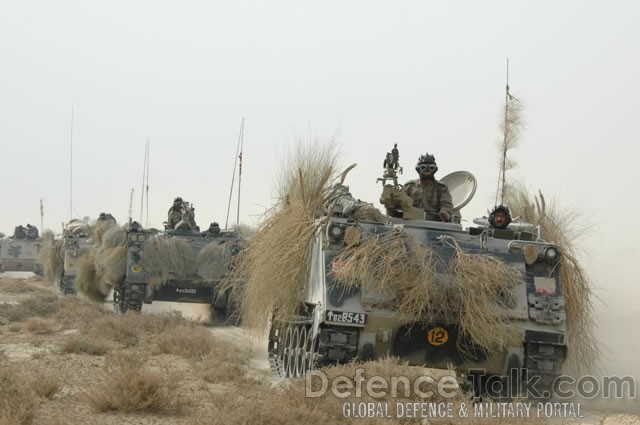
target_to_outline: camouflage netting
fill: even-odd
[[[229,241],[215,240],[202,247],[196,256],[192,247],[187,241],[177,238],[160,236],[148,239],[144,244],[141,265],[146,271],[153,271],[149,282],[150,286],[161,285],[170,278],[183,279],[191,278],[196,275],[206,281],[215,281],[223,278],[227,275],[232,258],[232,245]]]
[[[161,236],[148,239],[144,244],[143,250],[144,254],[142,257],[141,264],[144,270],[151,271],[158,277],[149,283],[154,284],[160,284],[168,279],[170,274],[179,279],[183,279],[191,275],[195,267],[195,260],[193,251],[188,242],[177,238],[166,238]]]
[[[124,229],[116,226],[108,228],[101,236],[101,243],[90,247],[88,254],[82,258],[79,264],[75,282],[77,290],[91,299],[98,302],[103,302],[107,297],[113,288],[123,280],[126,270],[126,233]]]
[[[600,350],[594,334],[595,327],[593,297],[593,289],[586,272],[577,258],[577,241],[585,234],[586,226],[578,212],[570,209],[563,210],[556,205],[549,206],[541,192],[536,196],[532,197],[523,185],[519,184],[507,187],[505,202],[510,208],[513,217],[540,227],[541,238],[558,245],[560,249],[560,270],[567,315],[567,330],[569,350],[569,358],[573,366],[584,371],[590,370],[598,364],[600,354]]]
[[[279,177],[276,192],[277,199],[274,207],[267,211],[263,223],[253,236],[248,248],[239,254],[237,264],[230,279],[230,283],[246,281],[248,285],[237,285],[233,288],[242,292],[236,296],[241,300],[241,310],[243,321],[247,326],[262,331],[273,313],[277,319],[295,313],[303,294],[304,283],[307,276],[308,247],[316,228],[315,219],[323,213],[324,194],[336,169],[336,156],[333,146],[319,143],[309,145],[299,144],[297,149],[288,159]]]
[[[218,280],[223,278],[227,275],[232,259],[232,253],[231,244],[219,241],[215,241],[208,244],[200,250],[196,258],[197,274],[205,280]]]
[[[56,282],[63,272],[64,263],[63,244],[63,239],[56,239],[53,232],[50,230],[45,230],[42,235],[43,245],[38,258],[43,265],[45,279],[50,282]]]
[[[457,245],[454,239],[443,239],[442,243],[448,245],[454,252],[452,260],[446,263],[429,247],[421,244],[412,236],[400,231],[392,231],[381,235],[372,235],[360,244],[343,249],[334,260],[333,274],[336,279],[347,287],[355,285],[362,288],[363,302],[368,303],[368,294],[381,294],[385,302],[380,306],[380,297],[373,297],[371,302],[378,307],[394,308],[400,318],[411,324],[418,318],[429,321],[442,320],[459,325],[461,332],[457,343],[461,352],[470,351],[470,343],[488,353],[511,345],[518,336],[507,315],[501,315],[499,307],[507,307],[514,302],[510,288],[523,280],[520,272],[492,256],[465,253]]]

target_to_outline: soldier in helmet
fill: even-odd
[[[447,222],[451,221],[453,210],[452,198],[448,188],[446,185],[436,180],[434,176],[438,169],[434,156],[428,153],[420,156],[416,165],[416,170],[419,176],[419,179],[411,181],[404,185],[403,189],[413,200],[413,206],[424,209],[426,220],[440,221]]]
[[[502,204],[495,207],[491,213],[488,220],[491,227],[498,229],[506,229],[512,220],[509,208]]]
[[[26,231],[26,237],[29,239],[38,239],[39,237],[39,233],[38,228],[30,224],[27,224]]]
[[[221,230],[218,223],[216,222],[212,222],[214,223],[211,223],[209,228],[208,230],[209,234],[215,236],[219,236]]]
[[[184,210],[185,210],[183,199],[180,197],[176,197],[171,208],[169,209],[168,213],[168,217],[167,224],[169,228],[173,229],[177,223],[179,223],[182,219]]]

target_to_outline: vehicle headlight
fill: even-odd
[[[137,237],[137,241],[141,242],[145,241],[146,237],[146,235],[144,234],[138,234]]]
[[[331,238],[335,240],[341,240],[344,235],[345,229],[341,226],[337,224],[331,224],[328,229],[328,233]]]
[[[554,247],[549,247],[545,249],[544,254],[545,259],[549,261],[553,261],[557,259],[559,255],[558,250]]]
[[[129,233],[128,236],[128,240],[131,242],[133,242],[137,240],[137,234],[133,233]]]

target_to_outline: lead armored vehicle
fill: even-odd
[[[494,380],[512,385],[528,376],[541,377],[534,396],[548,396],[554,379],[558,376],[567,353],[565,304],[559,266],[560,250],[558,246],[541,240],[533,228],[513,225],[505,229],[494,229],[484,226],[464,228],[460,223],[424,220],[424,211],[415,207],[397,182],[397,161],[388,153],[385,163],[381,201],[387,209],[387,219],[374,222],[354,219],[349,213],[358,202],[347,194],[334,205],[332,215],[315,235],[309,247],[308,278],[296,315],[271,323],[268,350],[272,373],[284,377],[297,377],[316,367],[353,361],[365,361],[391,355],[415,365],[446,369],[452,364],[463,383],[471,385],[476,393],[491,393]],[[500,324],[508,328],[511,336],[490,347],[481,346],[479,335],[471,335],[457,318],[464,318],[465,311],[449,311],[437,304],[427,304],[420,314],[408,315],[401,305],[402,291],[410,291],[416,287],[395,288],[393,282],[382,292],[365,279],[357,283],[340,280],[340,271],[349,265],[349,258],[357,258],[357,250],[368,241],[381,240],[387,236],[401,238],[401,249],[408,249],[410,241],[439,260],[434,268],[433,286],[424,286],[440,296],[462,276],[449,266],[462,257],[481,263],[488,256],[495,260],[491,264],[511,270],[517,278],[508,285],[508,293],[496,293],[491,304],[479,306],[481,312],[499,317]],[[469,172],[455,172],[439,180],[448,186],[452,196],[455,217],[461,217],[460,211],[470,200],[476,189],[476,179]],[[478,281],[477,289],[472,278],[467,277],[467,301],[482,290]],[[491,332],[495,322],[475,328],[496,340],[503,334]],[[407,265],[400,263],[388,263],[400,270]],[[413,296],[422,297],[418,290]],[[414,299],[405,295],[404,301]]]
[[[21,225],[16,227],[14,231],[14,235],[8,238],[0,238],[0,272],[12,271],[25,272],[32,272],[38,275],[43,275],[43,266],[39,259],[39,253],[43,246],[43,242],[36,227],[29,224],[25,227]]]
[[[231,291],[221,289],[223,279],[226,277],[234,257],[244,245],[244,239],[234,231],[222,230],[213,222],[207,231],[202,232],[195,226],[192,219],[178,222],[175,226],[165,224],[165,230],[161,232],[143,228],[134,221],[127,230],[126,276],[123,282],[114,288],[113,306],[117,312],[123,313],[129,310],[140,311],[144,303],[149,304],[155,301],[198,303],[211,305],[213,320],[230,323],[234,319],[235,303],[230,295]]]

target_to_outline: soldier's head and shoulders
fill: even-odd
[[[434,155],[427,153],[418,158],[415,169],[418,174],[418,179],[411,180],[404,184],[405,191],[410,191],[421,190],[433,184],[440,191],[449,190],[446,184],[442,183],[435,178],[435,173],[439,170]]]

